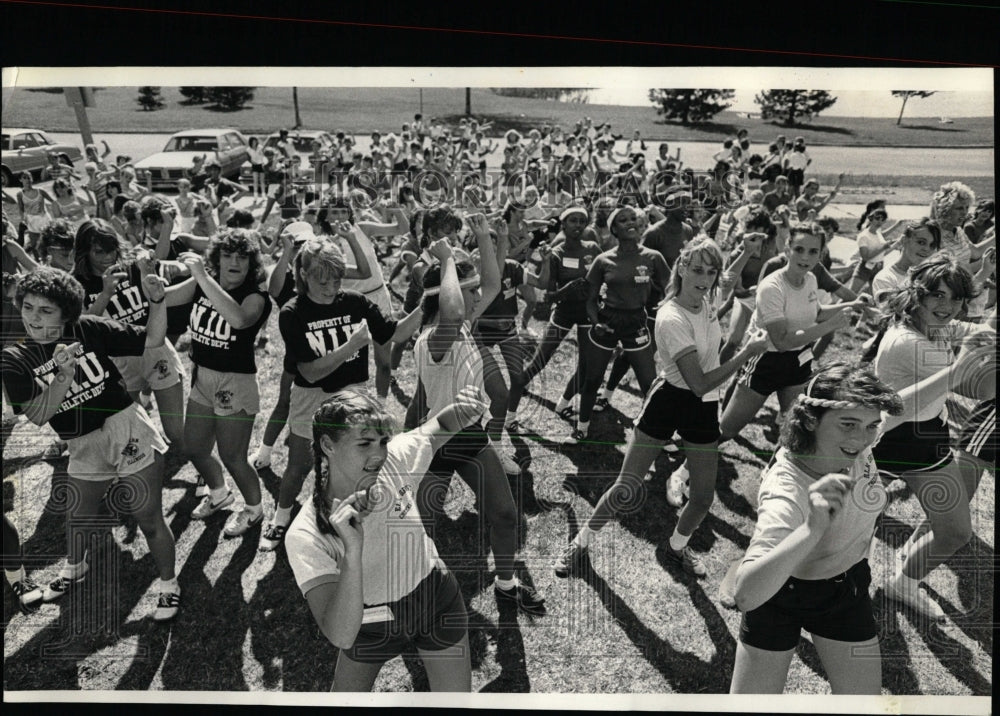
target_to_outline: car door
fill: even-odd
[[[238,177],[241,165],[249,158],[249,154],[242,136],[234,132],[226,135],[228,145],[227,154],[228,169],[223,169],[230,175]]]

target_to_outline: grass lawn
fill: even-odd
[[[791,128],[732,112],[719,113],[713,122],[689,126],[663,123],[653,108],[569,103],[499,96],[484,88],[472,89],[471,106],[474,117],[493,122],[496,135],[512,127],[523,131],[547,122],[569,129],[586,115],[598,122],[611,121],[615,132],[628,135],[637,128],[646,139],[681,141],[719,141],[746,127],[753,142],[772,141],[776,135],[803,136],[811,145],[910,146],[931,147],[994,146],[993,117],[957,118],[953,124],[940,124],[937,118],[908,117],[897,127],[894,118],[819,117]],[[107,87],[96,92],[96,107],[87,111],[94,129],[103,132],[148,132],[233,125],[246,132],[265,133],[294,124],[291,87],[258,87],[253,102],[236,112],[179,104],[184,99],[175,87],[161,88],[166,107],[154,112],[142,111],[136,101],[136,87]],[[299,89],[300,114],[305,127],[365,133],[372,130],[397,131],[420,110],[419,90],[414,88],[322,88],[304,87]],[[62,95],[5,86],[2,93],[4,126],[36,127],[53,131],[77,131],[76,118]],[[424,88],[422,109],[426,119],[436,115],[455,125],[465,112],[463,88]]]
[[[511,485],[524,518],[521,575],[547,596],[548,616],[536,620],[519,617],[493,599],[483,524],[467,486],[454,478],[445,511],[432,522],[438,549],[458,577],[469,610],[474,689],[479,692],[728,693],[740,615],[721,606],[715,592],[730,562],[742,555],[753,532],[759,475],[777,436],[773,400],[739,438],[722,446],[716,502],[691,544],[705,559],[710,574],[699,582],[667,563],[663,551],[678,516],[664,498],[665,479],[679,459],[659,456],[655,480],[646,483],[639,505],[605,528],[582,578],[558,579],[552,573],[553,562],[616,475],[640,398],[634,380],[617,392],[611,409],[594,417],[590,444],[562,445],[570,427],[550,410],[575,359],[575,347],[564,344],[523,402],[520,414],[530,433],[501,446],[514,451],[525,470]],[[331,686],[336,650],[320,634],[295,583],[285,553],[257,554],[259,529],[236,541],[221,537],[226,514],[199,523],[189,516],[196,504],[194,467],[169,454],[163,494],[166,517],[176,538],[185,609],[172,626],[158,626],[144,619],[154,597],[145,594],[156,574],[144,540],[131,520],[108,517],[92,552],[91,578],[71,595],[28,616],[12,613],[10,597],[5,599],[4,688],[18,690],[51,689],[326,691]],[[995,480],[987,473],[972,505],[975,538],[944,567],[932,573],[928,585],[951,618],[946,626],[927,625],[885,600],[880,584],[898,562],[897,548],[923,516],[914,496],[892,501],[876,534],[872,556],[876,618],[881,626],[885,692],[892,694],[991,695]],[[3,467],[5,500],[20,531],[31,572],[42,584],[55,576],[64,553],[65,459],[52,464],[39,461],[53,434],[21,421],[7,439]],[[255,423],[251,449],[260,441],[265,417],[276,399],[282,347],[274,316],[265,330],[271,341],[257,355],[264,412]],[[791,664],[787,692],[819,695],[830,692],[813,645],[803,639]],[[412,656],[388,662],[375,684],[378,691],[427,690],[423,669]],[[287,451],[279,439],[270,470],[263,470],[265,512],[271,513]],[[414,387],[413,362],[406,355],[388,404],[401,415]],[[846,334],[838,336],[827,357],[854,360],[859,345]]]

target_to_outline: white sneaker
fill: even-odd
[[[271,457],[269,456],[265,457],[261,455],[259,448],[251,458],[251,464],[255,470],[259,470],[271,466]]]
[[[202,475],[198,474],[198,479],[197,479],[195,495],[197,497],[204,497],[210,495],[210,490],[207,485]]]
[[[202,520],[206,519],[220,510],[234,503],[235,497],[230,489],[222,500],[216,503],[212,503],[212,498],[210,494],[205,496],[199,505],[195,507],[191,514],[193,519]]]
[[[506,474],[515,476],[521,474],[521,469],[517,462],[508,454],[502,452],[498,452],[501,464]]]
[[[229,538],[241,536],[263,522],[263,512],[261,511],[254,515],[246,508],[245,508],[233,516],[227,523],[224,529],[224,535]]]
[[[901,574],[897,574],[894,578],[889,581],[885,590],[888,597],[893,600],[902,603],[924,618],[939,622],[945,620],[946,616],[941,607],[918,587],[914,589],[911,581],[903,578]]]
[[[686,461],[670,475],[667,485],[666,495],[667,503],[674,507],[681,507],[684,503],[685,492],[688,488],[688,482],[690,477]]]
[[[153,620],[157,622],[163,622],[173,620],[177,615],[180,608],[180,589],[175,592],[162,592],[159,594],[157,607],[152,616]]]

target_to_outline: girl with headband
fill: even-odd
[[[582,207],[574,206],[566,209],[559,215],[561,230],[554,241],[554,247],[549,257],[549,290],[555,300],[548,324],[533,356],[516,379],[512,376],[508,400],[507,426],[509,431],[518,432],[521,428],[517,410],[526,387],[545,367],[563,340],[575,326],[577,335],[577,364],[555,406],[555,412],[565,420],[569,420],[574,412],[572,401],[579,392],[585,373],[585,353],[582,348],[588,340],[587,335],[591,325],[586,306],[588,292],[587,273],[594,260],[602,252],[595,242],[583,240],[583,233],[589,222],[589,213]]]
[[[462,389],[471,386],[481,394],[486,394],[484,361],[469,327],[499,292],[500,276],[496,255],[486,218],[481,214],[472,214],[467,219],[480,251],[483,279],[469,260],[457,260],[447,238],[439,238],[427,250],[438,262],[424,274],[423,327],[414,349],[418,378],[418,387],[407,414],[407,428],[413,428],[427,415],[432,415],[453,402]],[[519,610],[536,615],[545,614],[544,599],[516,577],[515,568],[519,515],[500,458],[482,423],[485,413],[484,409],[461,435],[456,435],[431,463],[428,477],[424,480],[421,504],[428,504],[430,511],[437,514],[443,511],[447,485],[456,471],[475,494],[479,511],[489,525],[489,539],[496,567],[494,588],[497,599],[515,604]]]
[[[872,574],[867,560],[878,517],[888,502],[870,448],[880,435],[883,412],[896,416],[904,410],[900,397],[867,370],[836,363],[818,372],[791,407],[782,429],[780,447],[761,476],[755,533],[736,573],[735,602],[743,613],[730,692],[782,694],[802,628],[809,632],[834,694],[879,694],[882,686],[878,629],[869,592]]]
[[[588,293],[586,308],[591,325],[587,340],[578,347],[585,352],[586,372],[582,391],[578,423],[570,438],[571,444],[587,439],[591,413],[608,364],[616,347],[621,346],[627,355],[643,393],[647,392],[655,377],[655,361],[645,307],[651,291],[661,292],[667,283],[669,272],[666,262],[660,253],[639,244],[639,226],[635,210],[625,206],[612,212],[607,223],[619,246],[597,256],[587,273]]]
[[[766,350],[767,344],[763,335],[756,336],[732,359],[723,366],[719,362],[721,330],[714,305],[714,297],[722,270],[723,257],[714,240],[703,238],[694,241],[682,250],[672,272],[665,299],[657,311],[655,326],[658,348],[663,368],[647,394],[628,445],[621,471],[615,483],[601,497],[591,517],[575,537],[555,568],[556,576],[566,577],[576,566],[596,538],[596,534],[622,507],[629,507],[630,499],[643,494],[642,479],[676,429],[683,441],[691,476],[691,499],[681,512],[665,553],[667,559],[695,577],[705,577],[706,571],[699,558],[688,545],[691,536],[708,513],[713,501],[718,461],[718,403],[724,381],[750,358]]]

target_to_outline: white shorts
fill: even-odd
[[[122,376],[127,392],[137,392],[147,388],[155,391],[169,388],[181,382],[185,374],[179,354],[169,341],[165,341],[163,347],[147,348],[142,356],[112,356],[111,359]]]
[[[249,415],[256,415],[260,410],[260,401],[259,388],[256,374],[220,372],[200,366],[195,366],[193,370],[193,378],[189,399],[201,405],[211,407],[215,415],[226,416],[233,415],[242,411]]]
[[[319,387],[305,388],[293,383],[290,394],[290,406],[287,424],[291,434],[311,441],[313,437],[313,420],[316,410],[334,393],[328,393]],[[363,390],[367,388],[365,384],[355,384],[342,388]]]
[[[85,481],[101,482],[136,473],[153,463],[156,453],[164,454],[167,450],[167,445],[145,410],[135,402],[128,407],[107,418],[102,427],[84,435],[67,441],[69,456],[67,471],[70,476]]]

